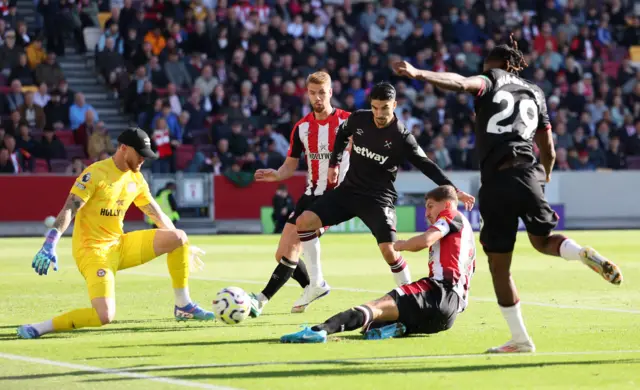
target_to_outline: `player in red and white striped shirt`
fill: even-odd
[[[300,157],[304,152],[308,168],[308,184],[304,195],[298,200],[295,211],[290,215],[282,233],[276,254],[276,259],[279,263],[263,291],[258,294],[250,294],[252,298],[251,316],[256,317],[260,315],[263,307],[292,276],[305,290],[302,296],[293,304],[292,313],[303,312],[311,302],[330,293],[330,287],[324,280],[320,264],[320,244],[308,245],[304,248],[304,259],[309,262],[309,272],[307,272],[306,265],[299,257],[302,247],[296,227],[296,219],[321,195],[327,191],[332,190],[335,185],[328,182],[329,162],[333,148],[338,126],[347,119],[350,113],[332,107],[330,101],[332,93],[330,76],[324,72],[316,72],[307,77],[307,91],[313,111],[296,123],[291,135],[290,146],[285,162],[278,170],[268,169],[257,170],[255,174],[256,181],[282,181],[292,176],[297,168]],[[343,178],[348,168],[348,161],[343,160],[340,171]],[[322,230],[310,233],[310,239],[322,234]]]
[[[437,333],[451,328],[458,314],[467,307],[470,281],[475,270],[475,238],[470,223],[457,209],[458,200],[454,187],[447,185],[436,188],[426,195],[426,216],[431,224],[430,228],[424,233],[405,241],[401,240],[395,242],[394,246],[397,251],[420,251],[429,247],[429,277],[396,288],[380,299],[353,308],[333,316],[323,323],[296,333],[283,336],[280,341],[287,343],[314,343],[326,341],[327,335],[339,332],[353,330],[362,327],[365,339],[381,339],[409,334],[428,334]]]

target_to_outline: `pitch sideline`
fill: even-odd
[[[598,311],[605,312],[613,312],[631,314],[640,314],[640,310],[616,308],[598,307],[575,305],[568,305],[537,302],[521,301],[521,304],[526,305],[560,309]],[[189,279],[211,281],[265,285],[264,281],[237,279],[216,278],[199,276],[190,274]],[[374,290],[344,287],[335,287],[331,286],[332,290],[365,293],[373,293],[386,294],[391,290]],[[169,277],[165,274],[161,274],[127,270],[120,273],[126,274],[155,277]],[[495,298],[475,297],[473,295],[469,298],[473,301],[484,302],[496,302]],[[284,287],[299,287],[297,284],[289,283]]]
[[[212,390],[240,390],[235,388],[214,385],[198,382],[150,375],[132,372],[125,372],[125,370],[117,369],[102,368],[93,366],[83,365],[26,356],[4,353],[0,352],[0,359],[5,359],[15,361],[20,361],[33,364],[59,367],[86,372],[98,373],[117,376],[126,378],[152,381],[184,387],[196,388]]]

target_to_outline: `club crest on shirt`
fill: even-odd
[[[124,206],[124,200],[117,200],[116,203],[118,206]]]
[[[81,180],[83,183],[87,183],[90,179],[91,178],[91,174],[90,173],[86,173],[85,176],[84,174]]]
[[[104,277],[106,275],[106,271],[103,269],[99,269],[97,272],[97,276],[100,277]]]
[[[126,188],[128,192],[135,192],[137,186],[135,182],[129,182]]]

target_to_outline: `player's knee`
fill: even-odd
[[[313,229],[314,220],[314,216],[312,213],[305,211],[296,219],[296,226],[297,230],[309,230]]]
[[[185,245],[188,243],[188,238],[186,233],[182,230],[176,229],[178,230],[172,230],[167,238],[167,243],[170,250],[167,252],[172,252],[172,251]]]
[[[96,309],[99,318],[102,325],[106,325],[112,322],[115,318],[115,316],[116,312],[115,307],[107,306],[107,307]]]

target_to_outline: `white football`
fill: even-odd
[[[227,324],[233,325],[241,322],[249,316],[251,308],[250,298],[244,290],[238,287],[227,287],[218,292],[217,296],[213,301],[213,311],[216,316],[216,318]]]
[[[53,216],[49,216],[45,218],[44,223],[47,228],[52,228],[56,220],[57,219]]]

